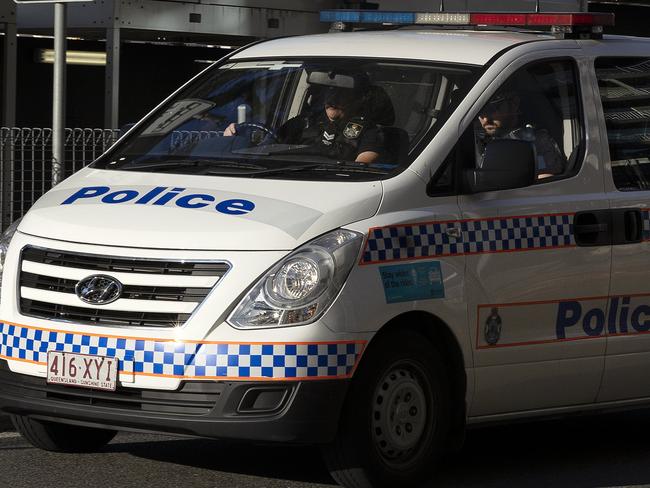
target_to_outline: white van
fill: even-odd
[[[456,14],[346,11],[323,12],[324,21],[394,26],[272,40],[238,50],[197,76],[154,110],[99,159],[52,189],[2,237],[3,275],[0,314],[0,405],[26,439],[42,449],[73,452],[98,449],[120,430],[142,430],[240,440],[321,444],[334,478],[347,487],[409,486],[430,475],[440,452],[461,445],[466,425],[643,404],[650,401],[650,282],[647,278],[650,232],[650,40],[602,35],[602,27],[614,21],[608,14]]]

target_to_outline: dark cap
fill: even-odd
[[[350,107],[355,101],[355,94],[354,90],[348,89],[330,87],[327,90],[325,98],[325,105],[337,107],[346,108]]]
[[[518,96],[517,92],[513,90],[503,90],[503,89],[498,92],[487,102],[486,106],[495,106],[505,101],[512,100]]]

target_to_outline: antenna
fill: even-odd
[[[440,3],[440,7],[439,11],[442,12],[444,12],[445,11],[444,6],[444,0],[441,0]]]
[[[538,13],[540,13],[540,0],[536,0],[536,8],[535,12]]]

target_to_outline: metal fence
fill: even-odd
[[[13,221],[23,216],[38,198],[52,187],[52,130],[48,128],[9,128],[1,127],[0,132],[0,206],[0,228],[4,229]],[[90,163],[111,146],[119,137],[120,131],[116,130],[76,128],[67,128],[65,135],[65,173],[66,177]]]
[[[223,135],[223,131],[190,131],[182,130],[184,131],[174,130],[171,135],[170,146],[169,150],[170,154],[177,152],[189,152],[191,147],[196,145],[203,141],[210,139],[221,137]]]

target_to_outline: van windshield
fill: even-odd
[[[376,180],[393,176],[408,166],[451,114],[475,79],[476,69],[472,67],[377,60],[378,59],[323,59],[249,60],[229,61],[208,70],[147,118],[122,141],[91,166],[99,169],[184,174],[311,180]]]

